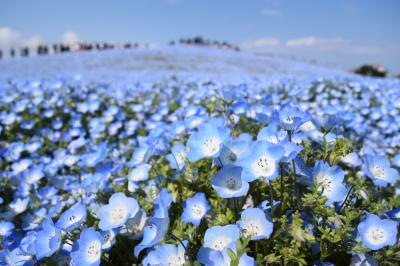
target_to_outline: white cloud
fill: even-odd
[[[285,45],[288,47],[305,46],[310,46],[315,45],[317,41],[315,37],[311,36],[309,37],[302,38],[296,39],[291,39],[287,41]]]
[[[21,44],[22,46],[26,46],[30,48],[36,48],[40,45],[42,45],[46,44],[46,40],[41,36],[39,35],[35,35],[27,39],[22,41]]]
[[[270,8],[266,8],[264,9],[263,9],[261,13],[266,16],[273,17],[280,15],[281,13],[278,9]]]
[[[245,41],[241,44],[242,47],[246,49],[254,49],[267,47],[276,46],[280,44],[279,40],[276,38],[270,37],[266,37],[268,38],[261,38],[253,40],[249,40]]]
[[[64,33],[61,38],[61,42],[64,44],[74,44],[80,42],[80,39],[76,32],[72,31],[68,31]]]
[[[267,37],[244,41],[241,45],[242,49],[290,54],[313,54],[318,53],[322,54],[326,53],[341,54],[353,54],[366,55],[381,54],[383,51],[381,47],[374,46],[356,43],[342,38],[343,37],[332,37],[328,38],[313,36],[308,36],[299,38],[289,39],[283,42],[276,38]]]
[[[18,46],[20,43],[22,38],[21,34],[14,30],[8,27],[0,27],[0,47],[3,49],[8,49],[12,47]]]
[[[11,28],[7,27],[0,27],[0,48],[5,50],[13,48],[27,47],[31,48],[35,48],[39,45],[46,44],[46,41],[42,36],[38,35],[34,35],[30,37],[26,37],[21,34],[17,31]]]
[[[341,37],[327,38],[321,38],[313,36],[307,36],[309,37],[305,37],[296,39],[290,39],[286,41],[285,45],[288,47],[313,46],[324,46],[337,45],[343,43],[344,41]]]

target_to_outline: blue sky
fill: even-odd
[[[4,47],[23,44],[32,45],[42,42],[52,42],[61,40],[110,41],[138,41],[164,45],[171,40],[198,35],[213,39],[224,40],[240,45],[244,49],[316,60],[323,63],[331,63],[349,67],[356,66],[365,62],[382,63],[395,72],[400,72],[400,1],[394,0],[376,1],[368,0],[325,0],[214,0],[132,0],[128,1],[76,0],[63,1],[45,0],[26,1],[20,0],[1,0],[0,5],[0,46]]]

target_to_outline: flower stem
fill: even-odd
[[[338,212],[339,213],[341,213],[344,208],[345,205],[354,187],[354,185],[351,185],[351,186],[341,206]]]
[[[284,208],[283,203],[284,205],[284,178],[283,169],[283,165],[281,162],[280,167],[280,176],[281,174],[280,179],[280,198],[281,214],[283,214]]]
[[[269,180],[269,202],[271,211],[271,215],[273,218],[273,213],[274,209],[273,204],[273,189],[272,182],[273,181]]]

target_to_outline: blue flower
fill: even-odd
[[[151,165],[144,163],[140,163],[134,168],[130,171],[128,178],[129,181],[137,182],[140,181],[144,181],[148,179],[149,177],[149,172],[151,168]]]
[[[218,251],[223,251],[229,244],[234,243],[239,239],[240,233],[239,227],[236,225],[228,224],[230,225],[220,226],[215,226],[208,228],[206,232],[205,231],[203,247]]]
[[[78,265],[93,266],[100,265],[101,256],[102,252],[102,237],[100,233],[95,231],[92,227],[84,229],[81,233],[79,238],[74,244],[71,253],[71,260],[74,265]]]
[[[102,237],[102,250],[108,251],[114,244],[116,241],[116,234],[115,229],[111,229],[113,230],[103,231],[100,233]]]
[[[207,201],[207,200],[204,193],[196,193],[192,198],[188,198],[183,204],[184,208],[184,210],[182,214],[181,219],[183,222],[189,222],[195,225],[199,225],[201,220],[204,216],[211,208]]]
[[[343,183],[343,180],[345,175],[342,169],[336,166],[330,167],[329,164],[321,160],[316,162],[313,171],[313,178],[320,184],[320,188],[323,192],[322,191],[322,195],[328,198],[327,202],[324,205],[329,206],[336,202],[341,202],[345,197],[347,193],[347,190]]]
[[[99,224],[99,228],[104,231],[110,230],[111,229],[120,227],[125,224],[125,223],[129,218],[134,216],[139,210],[138,202],[134,198],[126,197],[124,193],[119,192],[112,195],[110,199],[108,205],[104,205],[97,210],[97,215],[100,220]]]
[[[184,265],[186,261],[185,254],[185,248],[180,244],[177,246],[170,244],[165,244],[163,245],[156,246],[154,250],[148,253],[148,255],[143,259],[142,264],[145,266],[149,265],[151,266],[170,265],[179,266]]]
[[[228,253],[229,248],[233,253],[237,255],[236,243],[230,243],[221,251],[214,250],[209,248],[201,247],[197,255],[197,258],[199,262],[207,266],[227,266],[231,265],[231,259]],[[247,255],[245,252],[239,259],[239,266],[255,266],[256,264],[255,260]]]
[[[59,219],[56,223],[56,227],[62,230],[69,231],[70,231],[80,226],[86,219],[87,212],[86,210],[86,206],[79,202],[63,213],[61,215]]]
[[[185,147],[182,143],[178,143],[171,148],[171,154],[168,154],[166,157],[167,161],[168,160],[170,165],[172,169],[182,170],[183,169],[185,165],[186,155],[186,149]]]
[[[39,260],[45,257],[48,257],[52,255],[57,251],[60,246],[61,242],[61,231],[55,227],[51,219],[47,219],[43,221],[40,231],[37,232],[35,244],[36,257],[38,261]]]
[[[4,221],[0,221],[0,236],[4,237],[8,237],[13,231],[15,227],[13,223]]]
[[[395,167],[400,168],[400,153],[398,153],[398,154],[394,156],[392,162]]]
[[[351,260],[351,264],[349,265],[356,266],[378,266],[378,262],[375,260],[373,256],[366,253],[355,253],[354,255],[353,253]]]
[[[133,167],[141,163],[146,162],[150,157],[152,153],[152,151],[150,147],[146,144],[141,145],[141,146],[134,150],[131,160],[127,163],[128,167]]]
[[[228,198],[239,197],[244,196],[247,192],[249,188],[248,182],[242,180],[242,169],[239,167],[230,165],[226,165],[215,175],[211,179],[211,184],[221,198]]]
[[[386,246],[395,245],[397,241],[397,237],[398,231],[397,229],[398,223],[394,221],[387,219],[382,219],[375,215],[374,214],[366,213],[366,217],[360,222],[357,228],[359,235],[364,246],[373,250],[378,250]]]
[[[85,154],[82,156],[81,157],[81,163],[83,166],[90,167],[94,167],[99,163],[103,161],[107,155],[108,151],[107,145],[106,143],[102,143],[102,144],[98,146],[96,151],[91,153]]]
[[[243,175],[243,179],[248,182],[254,181],[259,178],[266,178],[269,180],[274,180],[279,174],[279,161],[283,158],[285,151],[283,147],[279,145],[272,144],[265,141],[256,141],[251,145],[236,163],[237,165],[242,167],[245,172]]]
[[[398,208],[396,208],[386,213],[386,215],[390,218],[394,220],[400,221],[400,207]]]
[[[386,157],[382,156],[376,156],[366,155],[364,159],[364,170],[367,176],[372,179],[373,183],[377,186],[385,186],[388,184],[395,184],[396,180],[399,175],[398,171],[390,167],[390,162]]]
[[[225,142],[224,142],[219,159],[217,163],[223,164],[221,166],[229,164],[235,164],[236,160],[245,152],[249,145],[252,141],[252,136],[246,133],[243,133],[236,138],[229,137]]]
[[[264,211],[258,208],[248,208],[242,212],[240,222],[239,220],[238,225],[241,229],[242,234],[245,236],[250,236],[252,241],[253,240],[268,239],[273,231],[273,223],[267,219],[266,215],[265,215]]]
[[[362,163],[360,158],[356,152],[352,152],[341,158],[341,162],[342,162],[349,166],[354,168],[360,166]]]
[[[162,189],[159,196],[155,199],[153,203],[154,209],[154,215],[150,218],[149,225],[144,228],[143,233],[143,237],[142,242],[135,246],[134,250],[134,254],[137,258],[142,250],[153,246],[162,241],[164,237],[168,230],[169,224],[169,218],[168,211],[169,207],[172,202],[172,198],[166,189]]]
[[[225,140],[229,137],[230,133],[230,129],[218,124],[214,121],[210,121],[200,126],[197,132],[193,133],[187,141],[187,145],[189,149],[187,154],[189,161],[194,162],[203,158],[217,158],[219,155],[223,144]]]
[[[291,106],[290,104],[287,104],[280,107],[279,111],[275,111],[273,115],[275,121],[276,121],[286,130],[296,131],[302,124],[310,120],[310,116],[296,107]]]

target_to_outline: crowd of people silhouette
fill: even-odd
[[[215,48],[233,50],[238,51],[241,49],[237,46],[229,43],[225,41],[221,41],[215,40],[204,39],[200,36],[197,36],[193,38],[183,38],[176,42],[177,41],[172,41],[168,44],[173,46],[177,44],[182,45],[189,45],[200,46],[211,47]]]
[[[98,50],[98,51],[114,49],[126,49],[142,47],[149,47],[149,44],[141,44],[134,42],[123,43],[95,42],[94,43],[88,42],[81,42],[73,44],[57,43],[50,45],[39,45],[36,47],[30,47],[10,48],[8,52],[9,57],[12,58],[19,56],[22,57],[28,57],[35,54],[38,55],[44,55],[65,53],[72,52],[87,51]],[[238,51],[241,49],[237,46],[229,43],[225,41],[221,41],[205,39],[199,36],[192,38],[182,38],[177,41],[172,41],[168,44],[172,46],[177,45],[186,45],[208,47]],[[0,49],[0,60],[6,55],[5,51]]]
[[[100,42],[92,43],[80,42],[82,43],[70,44],[56,43],[52,45],[40,45],[36,47],[30,47],[12,48],[9,49],[9,57],[13,58],[18,56],[23,57],[28,57],[34,54],[41,55],[56,54],[63,53],[84,51],[99,50],[103,50],[118,49],[122,48],[125,49],[143,47],[148,47],[148,44],[142,45],[138,43],[123,43],[125,44],[116,43]],[[5,54],[1,48],[0,51],[0,59],[2,59]]]

